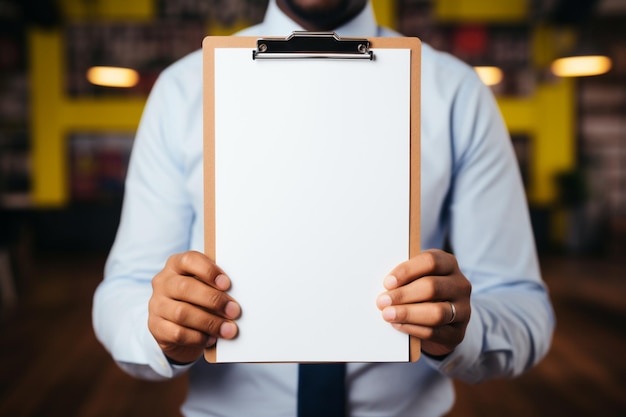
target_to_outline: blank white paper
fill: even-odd
[[[215,50],[216,261],[233,280],[231,294],[242,306],[238,337],[231,341],[220,340],[217,349],[217,362],[303,362],[312,361],[389,362],[409,360],[409,339],[384,321],[376,305],[377,295],[384,291],[382,280],[395,265],[409,258],[410,137],[410,50],[394,49],[374,50],[376,60],[253,60],[251,50],[244,48],[219,48]]]

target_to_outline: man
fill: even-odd
[[[424,44],[422,55],[422,247],[428,250],[394,268],[381,282],[387,290],[375,300],[383,318],[399,331],[421,338],[423,357],[417,363],[348,364],[345,380],[347,414],[354,416],[441,416],[453,406],[452,377],[475,383],[488,378],[516,376],[539,361],[548,350],[554,323],[551,306],[539,273],[524,194],[511,144],[493,98],[469,66]],[[299,368],[294,364],[207,364],[202,358],[203,350],[220,339],[237,337],[237,319],[244,309],[226,292],[238,277],[230,277],[203,254],[202,137],[201,54],[197,51],[164,71],[151,92],[137,135],[128,172],[124,206],[118,235],[106,265],[105,278],[95,294],[93,317],[97,336],[122,368],[140,378],[159,379],[189,372],[189,394],[181,410],[188,416],[295,416]],[[335,30],[341,36],[398,36],[377,26],[368,0],[270,0],[264,22],[240,33],[249,36],[284,36],[295,30]],[[440,251],[447,239],[456,255]]]

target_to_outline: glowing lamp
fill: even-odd
[[[561,77],[579,77],[599,75],[603,74],[609,71],[612,66],[612,62],[609,57],[601,55],[583,55],[579,56],[572,56],[559,58],[554,61],[551,66],[551,69],[554,74]]]
[[[101,66],[93,66],[87,72],[87,78],[89,82],[95,85],[110,87],[127,88],[134,87],[139,81],[139,75],[137,71],[128,68]]]
[[[497,67],[493,66],[478,66],[474,68],[478,75],[485,85],[489,86],[493,86],[498,84],[502,81],[503,77],[503,73],[501,69]]]

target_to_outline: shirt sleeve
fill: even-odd
[[[183,372],[184,368],[171,366],[148,329],[148,302],[152,292],[151,283],[153,277],[163,266],[170,255],[187,250],[189,246],[191,224],[195,216],[186,187],[180,147],[173,145],[182,132],[176,125],[176,106],[182,100],[180,91],[173,82],[167,82],[165,73],[157,81],[147,101],[134,142],[125,185],[125,193],[121,219],[116,238],[105,267],[105,277],[95,292],[92,315],[94,329],[97,337],[121,368],[137,377],[151,379],[167,378]]]
[[[448,218],[450,244],[462,271],[472,284],[471,315],[464,341],[442,362],[429,360],[445,374],[469,382],[478,382],[489,378],[516,376],[537,363],[548,352],[554,326],[554,317],[547,289],[541,278],[524,190],[518,166],[509,136],[493,96],[472,71],[467,72],[456,91],[451,110],[452,181],[448,197],[447,211],[443,214]]]

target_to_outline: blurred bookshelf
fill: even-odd
[[[21,207],[29,204],[31,166],[30,161],[30,137],[28,128],[29,112],[28,98],[29,90],[27,71],[26,42],[23,27],[20,21],[20,9],[15,5],[8,3],[4,7],[0,7],[0,70],[0,206]]]
[[[124,182],[133,141],[133,135],[128,133],[120,133],[109,132],[105,133],[73,133],[67,141],[70,155],[70,193],[72,202],[80,204],[95,204],[102,205],[121,202],[123,197]]]
[[[584,239],[600,245],[608,239],[617,239],[626,242],[626,33],[623,29],[624,18],[609,12],[600,15],[598,20],[588,29],[593,37],[594,43],[612,58],[613,66],[609,72],[601,76],[582,78],[578,84],[579,97],[578,106],[578,166],[582,173],[588,196],[583,212]]]
[[[534,93],[535,81],[535,72],[531,47],[533,27],[532,22],[526,18],[519,20],[502,22],[481,20],[467,21],[459,20],[441,21],[437,14],[436,2],[431,0],[399,0],[398,5],[398,31],[407,36],[415,36],[436,49],[448,52],[472,66],[494,66],[500,68],[504,74],[502,82],[492,87],[493,92],[498,96],[527,97]]]
[[[146,97],[160,72],[166,67],[178,59],[200,48],[205,32],[205,27],[202,21],[164,20],[166,21],[142,22],[71,22],[64,30],[66,80],[65,91],[68,97],[127,97],[131,96]],[[131,68],[138,72],[140,81],[136,86],[129,88],[115,88],[98,86],[90,83],[85,75],[92,66],[109,66]]]

